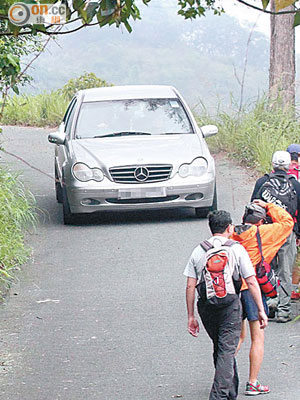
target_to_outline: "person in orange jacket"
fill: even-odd
[[[270,264],[279,249],[291,233],[294,225],[293,219],[289,213],[282,208],[272,203],[266,203],[261,200],[254,200],[254,202],[247,206],[243,218],[243,224],[236,226],[232,239],[238,241],[247,251],[254,267],[261,261],[261,256],[258,245],[256,234],[258,226],[262,244],[262,251],[265,261]],[[260,329],[256,305],[247,287],[246,282],[243,282],[241,293],[241,299],[243,307],[243,327],[238,350],[246,335],[246,317],[249,323],[251,338],[251,346],[249,356],[250,363],[249,374],[249,379],[246,385],[245,395],[255,395],[269,393],[269,387],[261,385],[258,380],[258,374],[263,360],[264,350],[264,331]],[[262,293],[263,302],[267,314],[269,312],[264,293]],[[272,224],[265,224],[268,215],[272,219]]]

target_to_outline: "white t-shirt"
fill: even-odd
[[[231,250],[236,260],[236,267],[235,271],[233,275],[233,279],[237,280],[241,276],[245,278],[255,275],[255,271],[249,256],[247,252],[243,246],[237,243],[231,246]],[[196,278],[197,280],[201,277],[202,271],[205,265],[205,251],[199,244],[193,251],[187,264],[184,271],[184,275],[188,277]],[[216,235],[207,240],[216,247],[219,247],[223,244],[228,240],[226,237],[220,235]]]

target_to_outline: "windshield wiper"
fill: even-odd
[[[159,134],[162,135],[168,135],[183,134],[193,134],[193,132],[163,132]]]
[[[96,136],[93,137],[96,138],[100,138],[109,137],[122,136],[139,135],[150,135],[152,134],[147,132],[131,131],[123,131],[119,132],[116,132],[108,134]]]

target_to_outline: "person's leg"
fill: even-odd
[[[269,310],[269,316],[268,314],[269,319],[271,319],[275,318],[277,311],[277,310],[279,299],[278,295],[274,298],[267,298],[267,302]],[[276,275],[277,277],[278,275],[278,252],[270,264],[272,268]]]
[[[205,304],[205,302],[201,303],[199,299],[197,306],[198,312],[203,325],[207,333],[213,342],[213,353],[214,367],[216,364],[218,349],[218,343],[219,321],[219,312],[210,306]]]
[[[236,354],[238,353],[241,347],[241,346],[245,340],[247,335],[247,323],[246,319],[243,319],[242,323],[242,327],[241,331],[238,345],[236,350]]]
[[[293,267],[292,276],[292,287],[291,300],[299,300],[300,298],[300,252],[297,252],[297,254],[295,262]]]
[[[235,358],[235,354],[238,343],[241,330],[241,305],[238,297],[232,304],[221,310],[219,325],[217,352],[214,381],[212,387],[209,400],[236,400],[238,393],[238,384],[239,382]]]
[[[238,394],[239,382],[238,372],[237,367],[237,363],[235,357],[234,360],[234,368],[233,383],[229,393],[229,400],[233,400],[237,399]]]
[[[296,255],[296,241],[294,232],[292,232],[278,252],[278,263],[277,274],[280,280],[280,285],[278,289],[278,312],[277,316],[278,318],[278,322],[286,322],[290,318],[291,306],[291,302],[290,300],[292,288],[292,269],[295,261]]]
[[[249,366],[249,380],[246,385],[245,395],[253,395],[269,393],[269,387],[260,385],[258,381],[258,374],[263,360],[264,350],[264,330],[260,329],[260,326],[258,318],[258,310],[253,298],[249,290],[244,290],[246,291],[242,291],[241,296],[243,307],[246,313],[249,323],[251,338],[251,346],[249,356],[250,365]],[[262,299],[265,311],[268,316],[268,306],[267,306],[265,297],[262,293]]]
[[[260,328],[259,321],[249,321],[250,332],[251,338],[251,346],[249,354],[250,367],[249,370],[249,383],[255,384],[258,378],[259,371],[263,360],[264,354],[264,330]]]
[[[217,361],[218,355],[218,343],[219,321],[219,314],[218,310],[213,309],[212,307],[207,305],[199,300],[197,304],[198,312],[203,325],[206,331],[213,343],[213,357],[214,367],[216,368]],[[211,397],[213,393],[210,393],[210,400],[218,400],[218,397]],[[223,398],[227,400],[227,397]]]

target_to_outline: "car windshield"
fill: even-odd
[[[116,100],[110,101],[88,102],[82,103],[76,127],[75,137],[79,139],[88,138],[95,138],[119,136],[140,135],[186,134],[194,133],[190,122],[179,100],[175,99],[135,99],[133,100]]]

